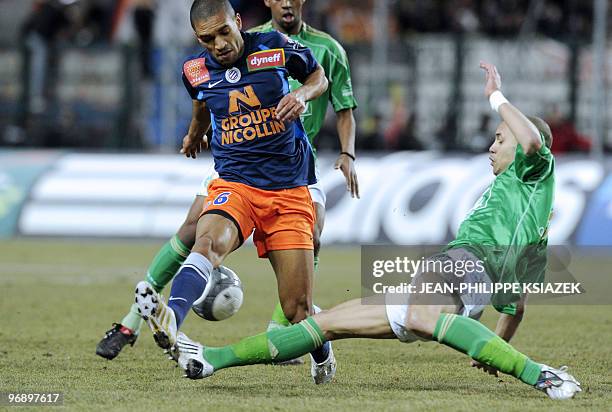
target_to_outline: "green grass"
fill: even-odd
[[[336,380],[330,385],[316,386],[311,382],[308,364],[296,367],[254,366],[225,370],[207,380],[191,381],[181,378],[181,371],[163,357],[146,329],[133,349],[128,347],[115,361],[106,361],[95,356],[95,345],[114,320],[118,322],[131,303],[134,284],[139,280],[159,244],[122,241],[19,241],[0,242],[0,277],[3,289],[0,295],[0,391],[61,391],[65,393],[64,409],[78,410],[419,410],[612,410],[612,311],[610,306],[531,306],[514,343],[516,347],[536,360],[555,365],[568,364],[582,383],[584,392],[572,401],[558,404],[509,376],[497,379],[471,368],[466,357],[436,343],[402,344],[396,341],[376,341],[358,340],[335,342],[335,349],[339,364]],[[267,261],[256,258],[254,250],[244,247],[226,262],[239,274],[244,284],[245,304],[236,316],[224,322],[207,322],[191,314],[183,328],[191,337],[212,345],[221,345],[264,330],[277,299],[274,278]],[[326,248],[323,252],[315,292],[316,302],[323,308],[360,295],[359,249]],[[492,328],[497,315],[489,309],[482,321]]]

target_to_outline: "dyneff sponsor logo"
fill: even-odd
[[[279,52],[272,55],[262,57],[254,56],[251,59],[251,65],[255,67],[261,67],[262,65],[271,63],[275,64],[280,62],[281,60],[281,53]]]
[[[254,53],[248,56],[247,61],[248,71],[255,71],[270,68],[281,67],[285,65],[285,57],[283,49],[273,49]]]

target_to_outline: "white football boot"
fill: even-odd
[[[337,363],[333,351],[332,347],[330,346],[329,354],[327,359],[321,363],[317,363],[311,355],[311,375],[316,385],[329,383],[334,377],[336,373]]]
[[[178,359],[179,366],[186,372],[185,377],[192,379],[201,379],[211,376],[214,372],[214,368],[204,358],[203,353],[204,347],[199,343],[190,339],[184,333],[179,332],[176,344],[179,356]]]
[[[161,297],[148,282],[142,281],[137,284],[135,292],[135,301],[138,305],[141,316],[147,323],[153,333],[154,338],[158,346],[167,351],[170,351],[176,343],[177,335],[177,328],[175,315],[173,310],[168,307]]]
[[[542,370],[538,381],[535,386],[536,389],[544,391],[552,400],[563,400],[573,398],[575,394],[582,391],[580,384],[574,377],[567,372],[567,366],[563,366],[558,369],[552,368],[546,365],[542,365]]]

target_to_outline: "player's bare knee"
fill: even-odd
[[[413,311],[410,311],[407,316],[406,319],[405,323],[405,327],[416,333],[420,332],[423,328],[423,326],[418,315],[415,315]]]
[[[307,318],[312,312],[312,308],[305,296],[298,297],[285,299],[281,304],[285,316],[290,323],[294,324],[299,322]]]
[[[217,267],[221,264],[227,253],[223,253],[219,245],[214,240],[211,236],[206,234],[197,238],[193,247],[192,251],[203,255],[212,263],[213,267]]]
[[[413,332],[419,336],[425,338],[431,338],[433,334],[433,328],[431,327],[431,323],[428,318],[427,313],[418,306],[412,306],[408,312],[406,319],[405,327]]]

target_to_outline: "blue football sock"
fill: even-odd
[[[177,329],[181,326],[188,312],[196,300],[202,296],[208,282],[213,267],[211,262],[201,254],[192,252],[187,258],[179,270],[172,284],[171,294],[168,300],[168,305],[174,312],[176,317]]]
[[[311,354],[315,362],[319,364],[324,362],[328,359],[331,346],[331,342],[327,341],[319,348],[311,352]],[[317,305],[313,305],[315,313],[321,312],[321,310]]]

